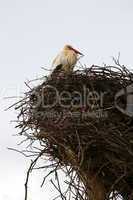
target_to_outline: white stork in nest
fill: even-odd
[[[65,45],[61,52],[57,55],[52,64],[52,68],[54,68],[53,73],[52,71],[52,75],[56,73],[61,72],[61,71],[68,74],[71,73],[72,73],[73,69],[80,57],[81,56],[83,56],[83,54],[69,45]]]

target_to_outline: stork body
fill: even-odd
[[[66,45],[63,49],[57,56],[54,60],[52,64],[52,66],[54,69],[53,73],[54,72],[60,71],[60,70],[65,72],[66,73],[70,73],[72,72],[74,67],[76,64],[78,59],[78,55],[84,55],[78,51],[70,46],[71,45]]]

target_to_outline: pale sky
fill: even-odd
[[[44,75],[44,71],[40,67],[51,67],[51,62],[61,48],[68,43],[79,49],[86,56],[82,59],[82,63],[89,66],[93,64],[112,64],[111,56],[117,56],[119,51],[121,54],[121,63],[131,68],[133,65],[133,0],[47,0],[0,0],[0,66],[1,70],[0,77],[0,111],[1,123],[0,146],[0,200],[24,200],[24,182],[26,170],[29,163],[28,160],[21,155],[6,149],[9,147],[16,148],[19,138],[11,136],[18,132],[14,129],[14,125],[9,122],[17,117],[13,109],[4,113],[4,109],[16,100],[3,100],[4,97],[18,95],[22,94],[24,91],[24,82],[28,79],[34,79],[40,75]],[[40,187],[42,175],[34,174],[30,188],[30,197],[28,200],[49,200],[54,196],[53,187],[48,183],[41,189]]]

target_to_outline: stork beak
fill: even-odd
[[[82,56],[84,56],[82,53],[77,50],[73,48],[71,48],[74,52]]]

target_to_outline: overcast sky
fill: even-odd
[[[24,157],[16,153],[5,149],[8,147],[16,147],[19,140],[17,137],[13,137],[12,135],[18,132],[14,129],[14,125],[9,122],[16,117],[14,110],[10,110],[6,112],[2,111],[13,101],[3,99],[4,97],[18,95],[24,91],[24,82],[28,79],[33,79],[40,75],[45,74],[41,67],[46,67],[50,68],[52,60],[64,45],[68,43],[79,49],[86,56],[82,59],[82,63],[89,66],[93,64],[100,64],[105,63],[110,65],[112,62],[111,56],[117,56],[119,51],[121,54],[121,63],[126,65],[132,69],[133,63],[133,0],[0,0],[0,67],[1,71],[0,76],[0,113],[1,117],[0,150],[0,200],[23,200],[24,194],[24,187],[23,187],[26,170],[29,163]],[[30,198],[27,200],[49,200],[54,197],[53,188],[47,183],[44,188],[40,189],[40,181],[41,177],[38,175],[34,175],[32,179],[32,183],[29,188],[30,192]]]

